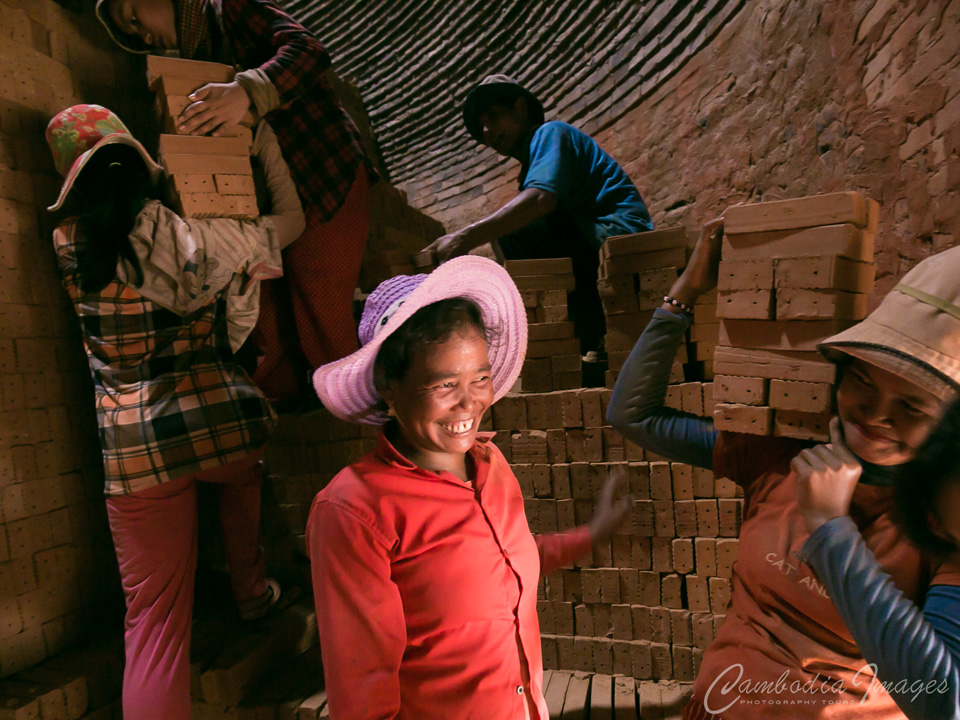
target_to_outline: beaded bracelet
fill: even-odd
[[[678,308],[683,312],[689,314],[693,314],[693,310],[692,306],[688,305],[677,300],[669,296],[663,296],[663,302],[671,305]]]

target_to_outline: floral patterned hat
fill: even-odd
[[[149,155],[144,148],[132,135],[116,114],[102,106],[89,104],[79,104],[61,111],[49,123],[46,130],[46,138],[51,150],[56,169],[65,179],[56,203],[47,208],[51,211],[58,210],[62,205],[77,176],[97,149],[114,144],[122,144],[132,147],[140,154],[153,181],[157,181],[164,171]]]

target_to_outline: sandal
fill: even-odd
[[[281,589],[278,581],[273,578],[266,578],[267,589],[264,593],[257,597],[244,601],[238,603],[238,607],[242,620],[247,621],[253,621],[265,617],[278,602],[281,595]]]

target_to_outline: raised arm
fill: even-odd
[[[866,662],[874,666],[865,673],[885,684],[902,711],[912,720],[960,718],[960,587],[936,584],[928,593],[923,611],[899,590],[871,553],[849,513],[851,499],[862,472],[860,462],[845,444],[839,420],[834,418],[830,426],[831,442],[803,450],[792,460],[791,471],[797,476],[797,501],[809,535],[802,549],[803,560],[814,569],[837,608]]]
[[[551,213],[557,207],[558,199],[554,193],[540,188],[529,188],[522,191],[512,200],[490,215],[453,233],[448,234],[435,240],[428,248],[436,251],[440,260],[445,261],[465,254],[486,243],[495,241],[502,237],[518,231]]]
[[[621,370],[612,394],[607,413],[607,420],[629,440],[656,453],[680,462],[711,468],[716,433],[712,421],[676,411],[663,406],[673,360],[692,319],[690,314],[669,303],[664,303],[644,331]],[[689,307],[694,305],[699,296],[716,286],[723,224],[722,217],[705,224],[687,267],[671,288],[670,297]]]
[[[272,223],[263,216],[251,222],[222,218],[197,219],[180,217],[157,201],[148,201],[137,217],[129,238],[143,270],[144,286],[138,289],[150,299],[178,314],[188,314],[210,302],[239,274],[245,274],[254,281],[278,277],[282,274],[279,244]],[[125,283],[132,282],[133,274],[125,261],[118,264],[118,278]]]
[[[224,29],[234,46],[240,48],[244,56],[237,61],[244,67],[257,67],[277,89],[279,104],[283,105],[302,95],[308,89],[325,83],[324,73],[331,65],[330,55],[317,37],[272,0],[222,0]]]
[[[602,488],[590,522],[566,532],[538,535],[536,541],[541,563],[541,575],[548,575],[558,568],[568,565],[590,552],[593,544],[605,541],[614,534],[633,509],[634,498],[628,494],[628,480],[622,471],[610,473]]]
[[[274,131],[267,123],[262,122],[257,126],[253,148],[253,153],[258,159],[263,170],[270,201],[269,213],[267,217],[274,227],[277,243],[282,250],[298,239],[305,229],[305,217],[301,201],[287,163],[283,157]]]

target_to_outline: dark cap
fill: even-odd
[[[477,142],[483,143],[483,134],[479,119],[480,114],[493,104],[512,104],[516,98],[523,97],[527,102],[530,113],[530,119],[534,126],[540,126],[544,121],[544,111],[541,102],[528,90],[511,78],[502,74],[494,74],[486,77],[468,92],[463,107],[463,118],[468,131]]]

